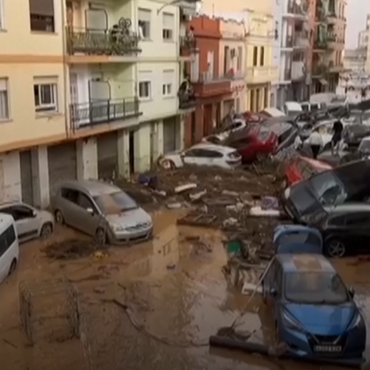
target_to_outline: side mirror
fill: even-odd
[[[352,298],[354,298],[355,294],[354,288],[352,287],[350,287],[349,290],[348,290],[351,297]]]
[[[33,217],[36,217],[37,215],[36,209],[35,211],[34,209],[32,213]]]
[[[90,215],[94,215],[94,210],[91,208],[87,208],[86,210]]]
[[[275,288],[271,288],[270,291],[270,295],[275,298],[277,295],[277,290]]]

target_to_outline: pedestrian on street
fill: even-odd
[[[331,142],[332,146],[332,153],[333,155],[335,151],[338,155],[339,145],[339,144],[342,138],[343,129],[343,125],[341,121],[339,120],[338,120],[334,122],[333,127],[333,134]]]
[[[315,159],[317,159],[317,157],[320,151],[323,146],[323,140],[321,134],[319,133],[319,129],[315,129],[311,134],[307,140],[307,142],[310,146],[312,151],[313,157]]]

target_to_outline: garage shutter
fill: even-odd
[[[73,180],[77,179],[77,166],[76,147],[75,143],[68,143],[49,147],[48,150],[49,182],[51,196],[55,195],[55,192],[59,182],[64,181]]]
[[[98,175],[99,179],[107,180],[116,178],[118,171],[118,137],[117,132],[107,134],[98,136],[97,141],[98,168]]]
[[[20,152],[20,159],[21,179],[21,183],[22,201],[31,205],[35,204],[33,203],[33,186],[32,165],[31,152],[32,151],[29,150]]]
[[[172,152],[173,151],[177,150],[177,144],[178,140],[177,136],[177,123],[175,118],[171,119],[165,119],[163,122],[163,133],[164,153]]]

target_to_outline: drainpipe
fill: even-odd
[[[63,76],[64,86],[63,93],[64,99],[65,121],[65,125],[66,137],[68,138],[69,134],[68,119],[70,113],[68,108],[69,108],[67,100],[68,97],[67,88],[68,79],[67,74],[68,70],[67,63],[67,47],[66,43],[65,24],[66,24],[65,19],[65,2],[61,1],[61,17],[62,27],[61,25],[62,32],[63,54],[62,58],[63,64]]]

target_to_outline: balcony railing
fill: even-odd
[[[187,53],[185,54],[189,53],[189,54],[197,50],[197,42],[195,38],[196,37],[186,36],[181,36],[180,39],[180,53],[182,54]]]
[[[218,76],[208,72],[203,72],[199,74],[198,78],[192,78],[191,80],[194,90],[195,96],[203,96],[220,95],[224,94],[231,93],[231,84],[232,78],[225,76]]]
[[[76,129],[87,126],[99,124],[109,123],[134,117],[141,115],[139,108],[139,100],[136,98],[128,98],[130,99],[110,100],[102,100],[92,101],[85,103],[70,104],[70,110],[71,124],[74,129]]]
[[[178,94],[179,104],[179,109],[188,109],[192,108],[196,106],[196,98],[194,94],[194,93],[189,94],[185,93],[180,93]]]
[[[118,55],[120,56],[136,54],[142,51],[138,48],[139,38],[136,34],[126,31],[117,31],[117,29],[105,30],[72,29],[68,26],[66,31],[67,37],[67,45],[68,53],[72,55],[78,53],[97,55]]]

